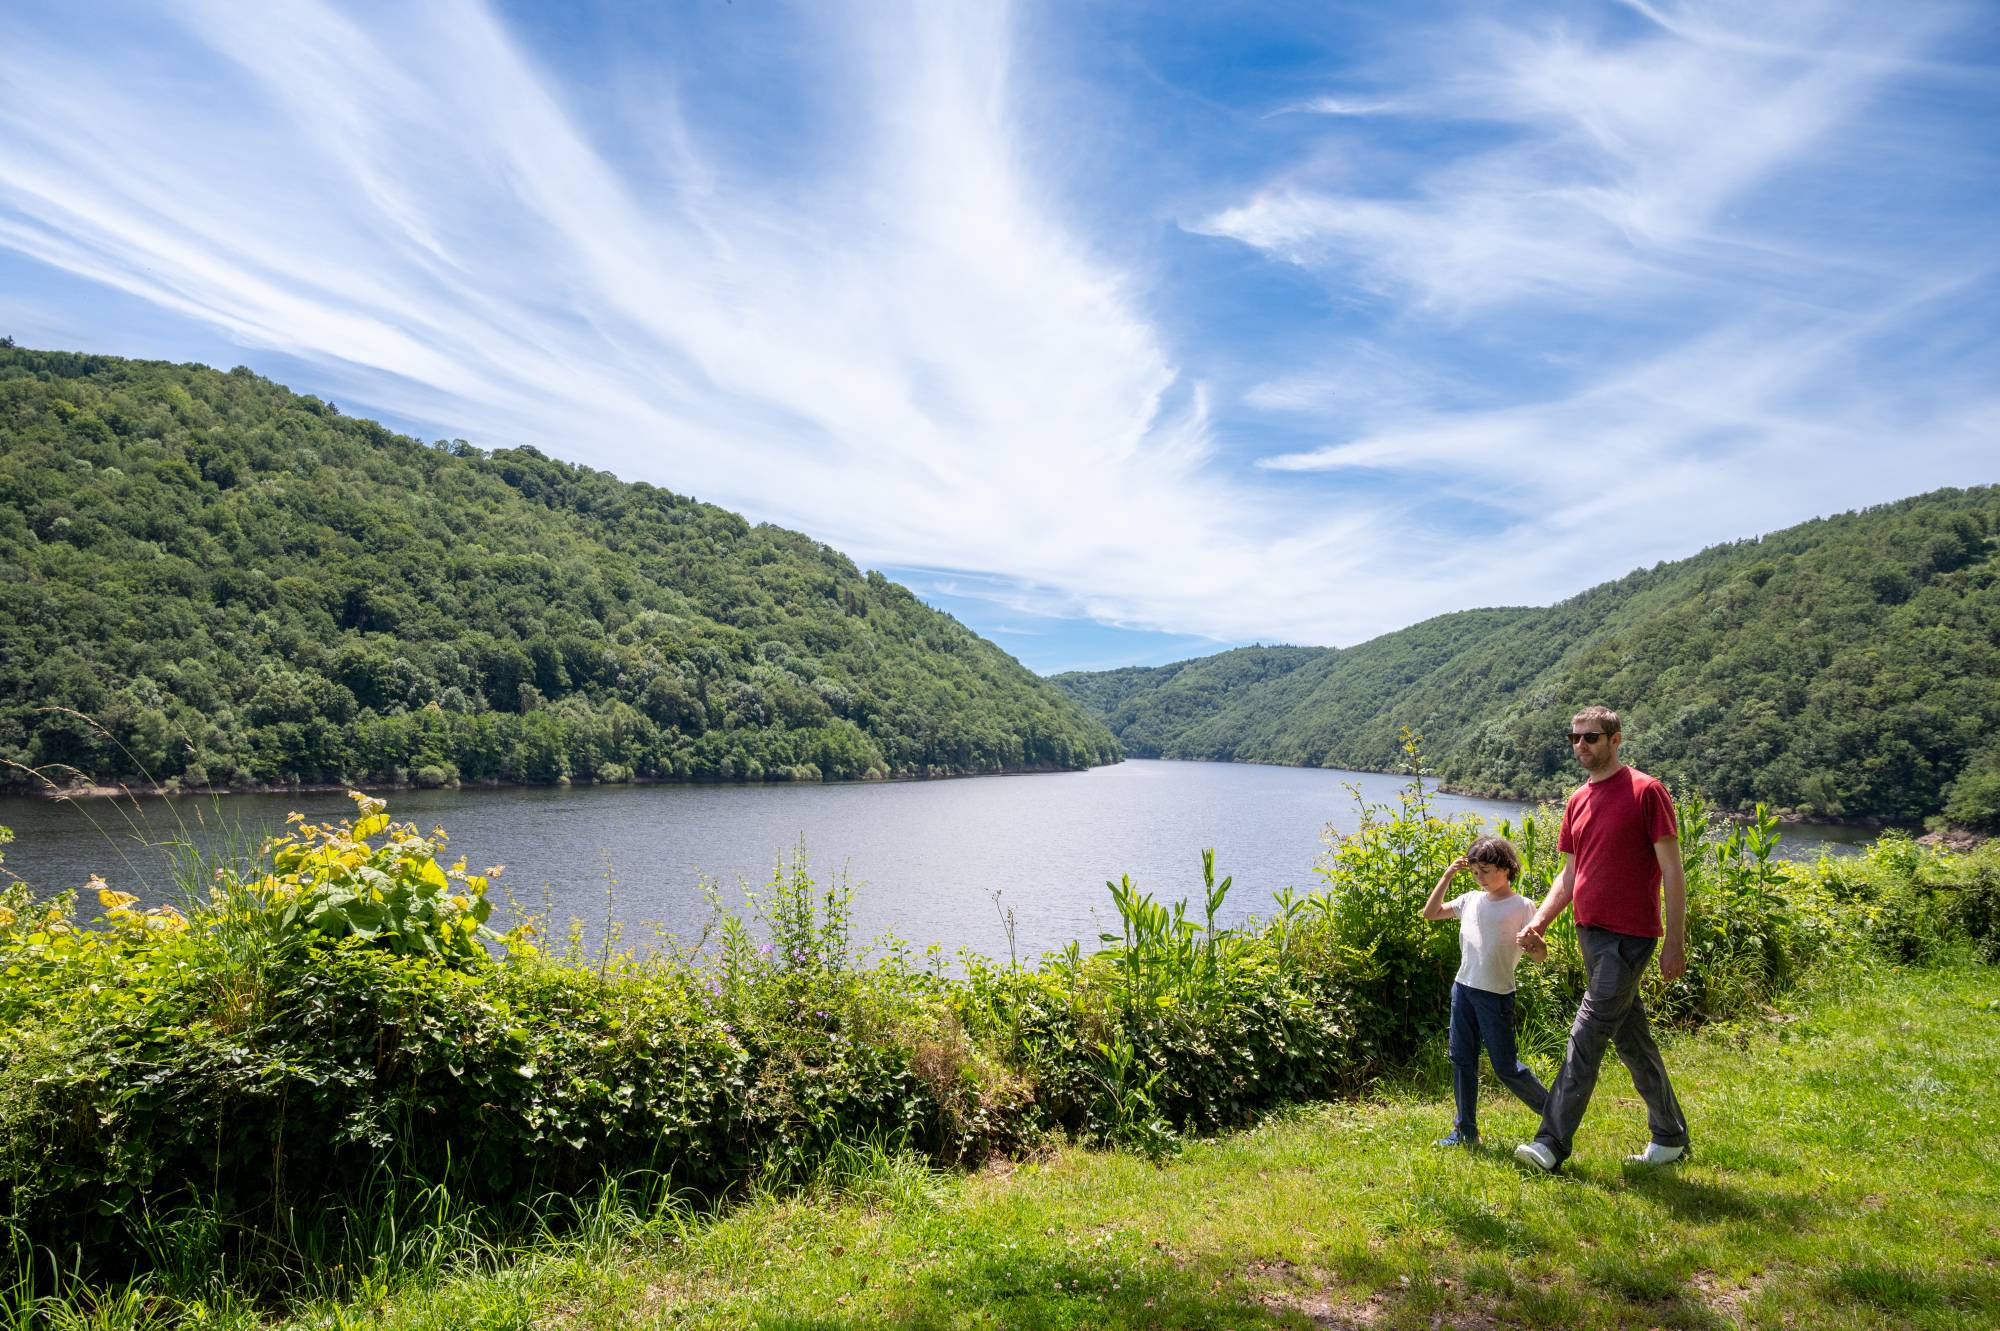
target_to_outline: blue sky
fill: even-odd
[[[95,5],[84,1],[0,13],[0,330],[24,343],[252,368],[423,437],[525,444],[806,531],[901,579],[1040,671],[1161,662],[1252,641],[1346,645],[1454,608],[1549,602],[1644,563],[1937,486],[2000,481],[1999,37],[1991,5],[1118,3],[536,3]]]

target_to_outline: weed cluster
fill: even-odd
[[[1985,963],[2000,963],[2000,840],[1990,840],[1963,854],[1940,853],[1917,843],[1906,834],[1891,832],[1879,839],[1865,856],[1825,860],[1807,868],[1793,867],[1789,877],[1796,890],[1813,891],[1846,904],[1843,917],[1857,937],[1878,952],[1900,962],[1934,962],[1969,942]]]

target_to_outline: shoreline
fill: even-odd
[[[1188,759],[1134,754],[1113,762],[1081,767],[1020,767],[994,771],[895,775],[811,781],[752,781],[723,778],[672,778],[636,776],[622,782],[571,781],[543,782],[474,781],[427,787],[413,782],[309,783],[268,783],[223,787],[165,787],[158,783],[95,784],[58,788],[0,790],[0,799],[30,799],[50,802],[197,797],[218,798],[240,795],[391,793],[418,790],[453,790],[462,791],[639,785],[700,786],[871,785],[1085,772],[1135,759],[1144,761],[1220,763],[1224,765],[1353,772],[1388,777],[1407,777],[1407,773],[1381,769],[1343,768],[1237,759]],[[1780,826],[1838,828],[1862,832],[1906,831],[1915,836],[1925,835],[1923,827],[1877,820],[1782,813],[1776,816]],[[1439,781],[1433,787],[1441,793],[1462,798],[1496,800],[1527,804],[1558,803],[1561,796],[1543,797],[1468,789]],[[1956,827],[1932,836],[1947,840],[1984,839],[1980,834]],[[1732,821],[1748,821],[1751,810],[1714,808],[1715,814]]]
[[[1922,824],[1901,824],[1878,819],[1858,819],[1790,813],[1775,814],[1780,827],[1827,827],[1869,832],[1904,831],[1918,836],[1924,832]],[[1408,778],[1407,771],[1361,768],[1332,768],[1314,764],[1272,762],[1254,759],[1190,759],[1134,754],[1127,757],[1150,761],[1175,762],[1211,762],[1239,766],[1256,766],[1297,770],[1341,771],[1388,777]],[[1468,789],[1437,780],[1432,773],[1423,773],[1424,780],[1440,793],[1462,798],[1502,801],[1527,804],[1559,804],[1564,796],[1539,796]],[[1754,810],[1725,808],[1711,804],[1711,812],[1731,821],[1749,821]],[[1981,833],[1955,828],[1949,830],[1954,834],[1984,839]]]
[[[92,800],[198,798],[296,794],[389,793],[422,790],[474,791],[658,785],[671,786],[772,786],[805,785],[843,786],[890,784],[1084,772],[1113,764],[1100,763],[1085,767],[1009,767],[993,771],[895,775],[798,781],[744,780],[725,778],[683,778],[636,776],[617,782],[559,780],[554,782],[516,782],[500,780],[459,781],[443,785],[424,785],[409,781],[262,783],[229,786],[171,787],[158,783],[84,784],[62,787],[0,789],[0,800],[17,799],[56,803]]]

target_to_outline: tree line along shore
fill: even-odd
[[[1003,652],[895,584],[808,537],[521,448],[488,453],[458,440],[424,445],[248,373],[13,348],[0,350],[0,653],[9,663],[0,691],[0,786],[145,783],[170,789],[384,783],[850,779],[1072,769],[1112,760],[1120,750],[1103,726]]]
[[[1789,817],[1913,826],[1930,821],[2000,831],[2000,486],[1934,493],[1803,524],[1634,572],[1551,606],[1469,610],[1436,618],[1349,648],[1249,647],[1165,666],[1058,675],[1054,681],[1103,720],[1130,755],[1394,771],[1404,725],[1421,730],[1441,779],[1463,794],[1531,799],[1558,797],[1573,778],[1562,738],[1568,712],[1588,702],[1612,704],[1625,716],[1630,760],[1680,790],[1700,790],[1718,806],[1743,810],[1761,802]]]
[[[165,790],[688,780],[851,780],[1075,769],[1134,755],[1397,771],[1400,729],[1422,730],[1442,778],[1457,792],[1534,800],[1555,795],[1567,779],[1560,714],[1587,698],[1625,709],[1634,762],[1720,806],[1866,824],[2000,826],[2000,487],[1946,490],[1789,528],[1632,573],[1551,606],[1464,610],[1345,649],[1255,646],[1173,665],[1039,678],[953,619],[807,536],[523,449],[488,452],[458,439],[422,444],[249,373],[0,347],[0,657],[0,788],[142,785]]]

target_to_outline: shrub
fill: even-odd
[[[1789,877],[1801,890],[1819,893],[1837,919],[1840,931],[1865,948],[1897,963],[1921,963],[1939,959],[1954,945],[1947,898],[1940,896],[1931,882],[1934,853],[1901,832],[1887,832],[1861,856],[1823,857],[1813,866],[1792,866]]]
[[[1966,853],[1926,847],[1905,834],[1886,833],[1864,855],[1838,860],[1824,860],[1810,872],[1824,890],[1838,896],[1856,934],[1893,960],[1918,963],[1933,961],[1968,943],[1983,961],[2000,962],[2000,842],[1989,841]]]
[[[391,950],[469,966],[486,960],[485,944],[496,936],[484,927],[493,907],[487,899],[488,876],[468,873],[464,859],[443,868],[436,857],[446,840],[442,829],[425,838],[413,824],[390,822],[384,800],[353,792],[358,819],[315,826],[294,812],[287,821],[290,830],[265,844],[272,871],[234,885],[244,893],[263,897],[276,912],[275,926],[281,931],[300,925],[333,939],[347,937],[380,942]]]
[[[2000,962],[2000,842],[1990,840],[1966,854],[1933,853],[1918,874],[1920,882],[1943,901],[1943,916],[1951,937],[1969,940],[1983,962]]]
[[[1360,827],[1334,842],[1316,870],[1326,887],[1310,901],[1331,936],[1327,957],[1337,966],[1357,1002],[1367,1057],[1392,1059],[1406,1058],[1445,1018],[1459,954],[1455,934],[1423,919],[1420,910],[1443,870],[1479,835],[1484,823],[1474,815],[1443,821],[1432,812],[1430,791],[1423,785],[1418,736],[1405,728],[1402,741],[1412,775],[1395,806],[1369,805],[1355,791]]]
[[[287,826],[255,873],[191,871],[187,909],[153,908],[93,882],[100,917],[78,925],[76,893],[38,902],[17,885],[0,892],[0,1223],[68,1254],[71,1267],[109,1273],[139,1261],[164,1231],[205,1235],[207,1260],[274,1285],[340,1263],[379,1210],[442,1194],[495,1228],[532,1224],[548,1201],[618,1179],[714,1198],[749,1183],[806,1179],[858,1142],[912,1149],[937,1162],[971,1162],[1057,1132],[1164,1155],[1181,1137],[1242,1123],[1275,1104],[1351,1089],[1405,1060],[1442,1032],[1456,953],[1454,934],[1420,919],[1431,883],[1483,828],[1476,818],[1440,819],[1415,778],[1396,805],[1363,807],[1360,829],[1330,846],[1314,893],[1280,892],[1268,917],[1228,930],[1216,922],[1232,883],[1203,855],[1199,916],[1123,880],[1109,886],[1121,925],[1090,954],[1076,943],[1029,966],[963,956],[960,976],[892,942],[865,966],[853,956],[846,884],[813,880],[802,849],[778,863],[743,918],[722,910],[700,946],[643,957],[614,947],[541,949],[526,927],[498,937],[486,928],[486,877],[439,861],[445,837],[390,822],[381,801],[358,796],[354,822]],[[1667,1021],[1725,1018],[1765,1001],[1819,958],[1866,946],[1903,961],[1930,958],[1969,936],[1990,960],[2000,953],[2000,849],[1955,856],[1887,835],[1863,857],[1787,866],[1769,812],[1724,829],[1693,796],[1679,806],[1689,889],[1689,973],[1671,984],[1649,977],[1648,1000]],[[1556,925],[1548,962],[1520,972],[1525,1050],[1556,1054],[1583,985],[1573,929]],[[1547,812],[1500,825],[1524,856],[1522,890],[1541,893],[1559,864]]]
[[[420,789],[457,788],[460,783],[458,771],[454,764],[427,764],[416,767],[411,773],[411,783]]]

